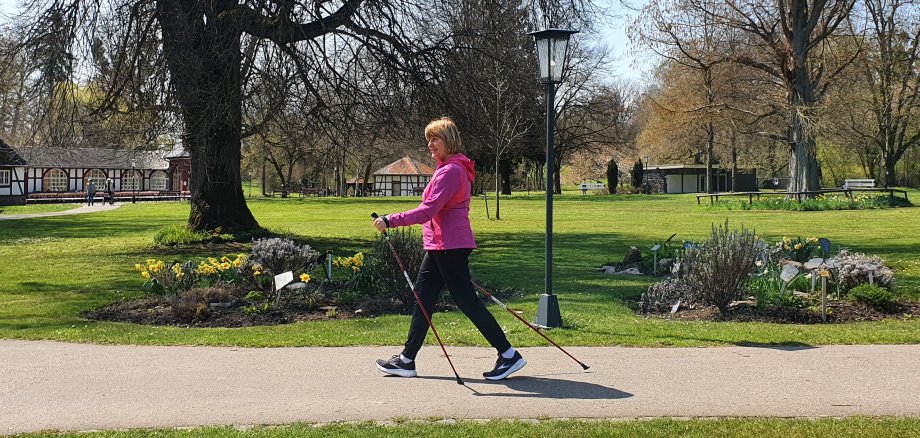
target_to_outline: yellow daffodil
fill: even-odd
[[[255,271],[254,271],[253,275],[256,276],[262,275],[261,274],[262,272],[257,270]]]
[[[232,262],[232,264],[233,266],[238,268],[239,267],[242,265],[242,261],[239,259],[237,259]]]
[[[144,267],[140,264],[134,264],[135,268],[138,272],[142,272],[144,269]]]
[[[794,245],[794,249],[797,250],[803,249],[801,248],[803,247],[802,243],[798,243]]]
[[[151,276],[149,272],[145,271],[143,271],[142,273],[141,271],[141,276],[146,279],[150,279]]]
[[[230,269],[231,265],[229,262],[223,262],[225,263],[221,263],[220,266],[221,270],[226,270]]]
[[[305,283],[309,282],[311,277],[310,276],[310,275],[305,273],[300,275],[300,280]]]

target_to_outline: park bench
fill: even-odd
[[[412,189],[412,193],[415,195],[422,195],[425,189],[425,187],[415,187],[413,188]]]
[[[875,179],[846,179],[843,185],[843,189],[860,188],[876,188]]]
[[[580,184],[580,188],[584,196],[588,190],[592,190],[596,191],[603,190],[606,188],[604,184],[599,182],[594,183],[584,183]]]
[[[302,188],[300,191],[300,197],[311,196],[326,196],[328,192],[326,188]]]

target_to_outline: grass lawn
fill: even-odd
[[[206,427],[181,430],[137,430],[58,434],[48,433],[20,435],[24,438],[50,437],[125,438],[154,436],[172,438],[221,437],[233,438],[286,437],[421,436],[430,437],[629,437],[781,437],[785,438],[806,437],[920,437],[920,419],[850,417],[845,419],[826,418],[814,420],[796,419],[700,419],[688,420],[666,419],[612,421],[554,420],[533,422],[496,420],[485,422],[463,421],[407,422],[388,425],[371,423],[315,425],[307,424],[273,427],[256,427],[243,430],[231,427]]]
[[[0,206],[0,215],[10,215],[33,214],[64,211],[74,209],[83,206],[83,204],[33,204],[30,205]]]
[[[607,276],[592,270],[606,262],[621,260],[630,244],[644,249],[676,232],[676,240],[699,240],[707,237],[711,224],[729,220],[734,227],[745,224],[772,243],[785,235],[829,237],[833,246],[881,255],[896,271],[898,292],[920,298],[920,225],[918,208],[814,212],[760,211],[712,211],[697,206],[693,195],[587,195],[571,192],[555,199],[554,282],[566,327],[551,331],[556,342],[566,345],[693,346],[749,344],[817,345],[821,344],[920,343],[920,318],[851,324],[793,325],[754,323],[678,322],[637,316],[630,308],[653,278]],[[0,338],[47,339],[82,342],[175,345],[299,346],[402,345],[409,317],[397,315],[345,321],[312,322],[281,326],[217,329],[147,326],[80,319],[79,312],[121,299],[140,296],[142,280],[133,269],[134,264],[152,257],[167,260],[240,253],[240,247],[154,248],[151,237],[162,227],[186,223],[188,203],[127,204],[116,210],[98,213],[0,222]],[[487,220],[482,199],[473,200],[471,215],[480,248],[471,258],[473,274],[493,284],[524,289],[526,295],[507,301],[532,320],[543,285],[545,198],[540,194],[512,196],[501,200],[502,221]],[[419,198],[296,198],[251,200],[250,206],[260,224],[276,231],[285,230],[305,237],[316,249],[346,256],[368,248],[374,236],[369,214],[373,211],[384,213],[415,207]],[[435,321],[445,342],[451,345],[487,345],[462,313],[439,314]],[[515,346],[542,345],[546,342],[501,309],[491,307]],[[920,191],[909,194],[916,200]]]

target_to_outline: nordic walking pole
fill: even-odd
[[[435,335],[438,342],[454,373],[458,384],[464,385],[464,383],[457,372],[450,358],[438,333],[435,328],[429,315],[416,291],[414,284],[409,277],[405,268],[387,232],[385,230],[383,234],[399,266],[402,273],[406,279],[410,287],[419,307],[429,326]],[[370,215],[375,219],[379,217],[375,212]]]
[[[499,305],[544,338],[567,355],[578,363],[584,370],[588,370],[590,367],[577,359],[535,327],[524,319],[514,311],[508,307],[479,285],[474,282],[471,283],[488,298]]]

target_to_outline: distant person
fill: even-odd
[[[106,180],[106,187],[105,189],[107,198],[108,196],[109,205],[114,205],[114,198],[115,194],[114,189],[114,181],[110,178]]]
[[[95,193],[97,189],[95,182],[95,181],[91,180],[87,189],[87,195],[86,193],[87,201],[87,205],[89,206],[93,206],[94,202]]]

